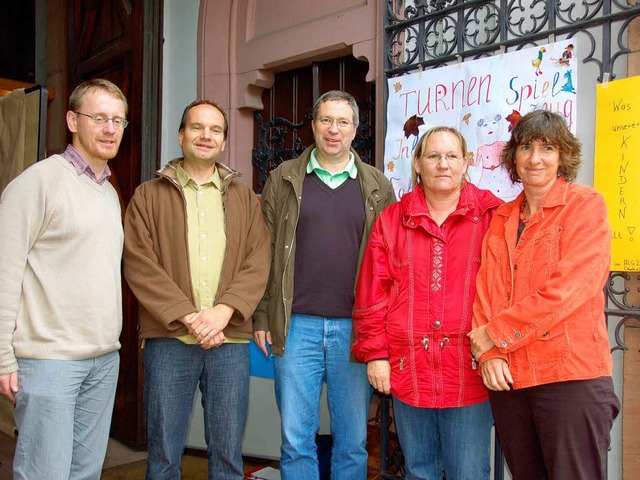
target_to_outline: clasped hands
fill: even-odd
[[[223,330],[228,324],[234,311],[233,307],[223,304],[217,304],[214,306],[201,311],[185,315],[179,319],[188,329],[190,334],[194,336],[199,345],[206,350],[217,347],[223,344],[226,339]]]
[[[513,384],[513,379],[507,361],[503,358],[492,358],[481,363],[481,372],[484,385],[490,390],[497,391],[505,391],[511,389],[510,384]],[[486,331],[486,324],[473,330],[467,334],[471,342],[471,352],[475,359],[479,362],[482,355],[495,347],[495,344]]]

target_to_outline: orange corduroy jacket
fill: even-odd
[[[542,208],[530,219],[516,245],[520,206],[524,198],[523,193],[514,201],[499,207],[483,243],[481,267],[477,279],[477,294],[473,309],[473,328],[486,324],[486,330],[496,346],[482,356],[480,363],[499,356],[508,362],[516,389],[557,382],[588,379],[612,375],[612,362],[604,313],[604,286],[609,274],[611,235],[604,198],[591,187],[566,182],[563,178],[558,178],[546,196]]]

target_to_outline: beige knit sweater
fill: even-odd
[[[108,181],[101,186],[84,175],[79,175],[67,160],[57,154],[32,166],[15,179],[5,190],[0,201],[0,374],[6,374],[18,369],[16,358],[79,360],[95,357],[120,349],[119,336],[122,324],[121,279],[120,269],[123,239],[120,207],[116,191]]]

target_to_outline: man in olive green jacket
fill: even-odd
[[[350,362],[351,320],[357,271],[375,219],[382,209],[396,200],[391,183],[380,171],[362,162],[351,146],[358,126],[358,107],[352,96],[345,92],[331,91],[321,96],[314,106],[312,127],[315,141],[298,159],[284,162],[269,175],[262,197],[262,208],[272,236],[272,265],[267,290],[254,316],[254,340],[267,356],[267,343],[275,354],[275,382],[276,398],[282,419],[281,475],[284,480],[319,478],[315,436],[319,426],[319,403],[323,381],[327,382],[333,441],[331,479],[365,480],[367,473],[366,428],[371,390],[364,365]]]

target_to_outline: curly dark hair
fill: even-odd
[[[502,165],[508,172],[512,181],[516,183],[521,181],[516,168],[516,152],[519,145],[528,144],[534,141],[539,141],[553,145],[559,149],[560,157],[559,161],[558,176],[564,177],[569,182],[575,180],[581,161],[581,145],[579,141],[568,129],[565,119],[559,114],[545,110],[535,110],[523,116],[514,128],[509,141],[502,151],[501,160]]]

